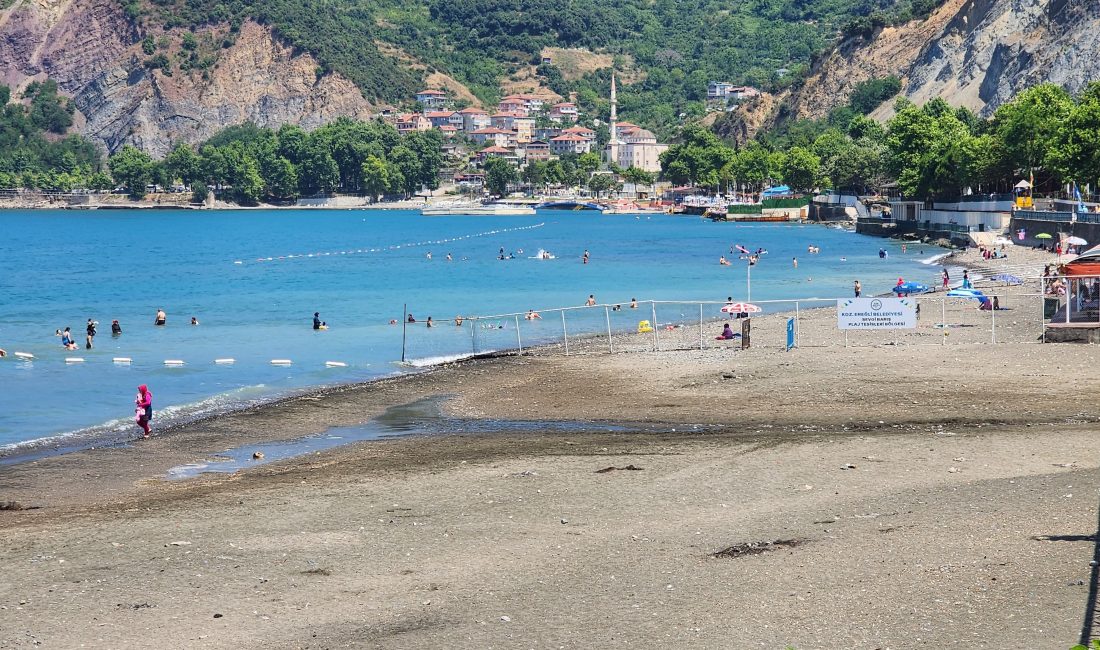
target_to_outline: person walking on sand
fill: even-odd
[[[162,309],[158,309],[155,319],[155,326],[164,326],[166,323],[166,312]]]
[[[942,272],[942,288],[946,290],[949,286],[950,277],[948,271],[945,267]]]
[[[859,280],[854,280],[854,298],[860,298],[862,290],[861,284]]]
[[[150,421],[152,418],[152,396],[147,386],[143,384],[138,387],[138,392],[135,401],[135,419],[137,424],[143,431],[143,438],[149,438],[151,430]]]

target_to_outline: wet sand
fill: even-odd
[[[805,316],[802,335],[814,344],[787,353],[779,350],[779,315],[754,320],[754,348],[742,352],[708,339],[703,350],[562,356],[547,348],[527,356],[469,361],[422,374],[307,396],[193,424],[127,447],[87,450],[0,469],[0,499],[33,509],[0,511],[5,543],[0,552],[0,645],[7,647],[371,647],[700,647],[823,648],[996,647],[1065,648],[1077,641],[1091,610],[1100,456],[1094,440],[1100,415],[1094,347],[1033,343],[1037,320],[1006,317],[1001,344],[942,345],[942,330],[927,320],[896,347],[888,335],[824,347],[834,314],[823,309]],[[365,442],[232,474],[168,482],[167,470],[226,450],[369,421],[388,408],[440,397],[443,418],[582,422],[575,430],[473,431]],[[960,301],[947,319],[957,334],[984,324],[985,314]],[[718,551],[777,540],[791,543],[758,554]],[[668,331],[667,344],[691,331]],[[626,425],[622,431],[602,431],[606,423]]]

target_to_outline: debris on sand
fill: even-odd
[[[608,473],[614,471],[641,471],[643,468],[630,464],[624,467],[618,467],[610,466],[602,469],[596,470],[595,474],[596,473]]]
[[[788,548],[794,548],[805,543],[807,540],[795,539],[789,539],[766,542],[751,542],[734,545],[711,554],[711,557],[718,558],[732,558],[734,559],[754,555],[759,555],[768,552]]]

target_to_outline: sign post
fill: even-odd
[[[838,299],[837,305],[838,328],[842,330],[882,330],[915,329],[917,325],[916,304],[914,300],[909,298],[873,298],[860,298]]]
[[[795,318],[788,318],[786,328],[786,351],[789,351],[795,347]]]

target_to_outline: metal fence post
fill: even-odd
[[[796,310],[795,323],[795,347],[800,347],[800,319],[799,312],[800,314],[799,306],[800,304],[798,300],[795,303]]]
[[[704,310],[703,303],[699,303],[699,349],[703,351],[704,345],[704,326],[703,319],[704,317],[703,312]]]
[[[655,302],[651,302],[651,317],[652,319],[651,324],[653,331],[653,335],[656,352],[661,352],[657,320],[655,308]]]
[[[946,346],[947,338],[946,309],[946,296],[941,298],[941,344]]]
[[[567,355],[569,354],[569,350],[568,335],[566,323],[566,313],[564,309],[561,312],[561,317],[563,329],[563,334],[565,353]]]
[[[607,306],[605,306],[605,318],[607,329],[608,338],[609,346],[609,352],[613,354],[614,353],[612,336],[609,313],[609,310]]]
[[[995,344],[997,343],[996,334],[996,309],[993,308],[993,304],[991,300],[991,333],[992,343]],[[996,298],[996,296],[993,297]]]
[[[478,351],[478,331],[480,324],[479,320],[475,318],[475,319],[471,321],[471,335],[472,353],[476,354]]]
[[[517,337],[518,350],[520,355],[524,354],[523,353],[523,349],[520,328],[520,323],[518,313],[515,317],[515,321]]]

